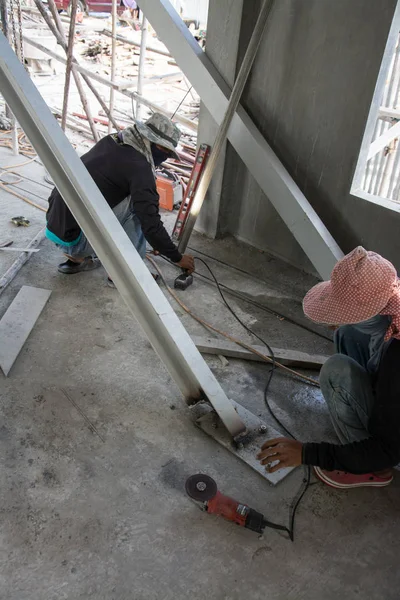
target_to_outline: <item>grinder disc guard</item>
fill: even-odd
[[[205,502],[213,498],[217,493],[217,486],[214,480],[210,477],[206,475],[202,474],[195,474],[188,478],[185,484],[185,488],[188,496],[194,500],[198,501]]]

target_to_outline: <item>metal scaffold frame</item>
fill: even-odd
[[[189,404],[203,398],[209,401],[234,439],[246,430],[244,424],[207,365],[162,292],[156,283],[109,206],[53,116],[46,104],[9,45],[4,35],[0,32],[0,70],[1,92],[30,140],[75,218],[81,227],[129,308],[145,332],[150,342]]]

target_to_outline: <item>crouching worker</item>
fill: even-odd
[[[303,301],[304,313],[315,322],[337,326],[334,339],[336,354],[330,357],[321,369],[320,378],[321,391],[327,404],[332,422],[340,443],[306,443],[284,438],[270,440],[262,448],[258,458],[271,472],[289,466],[312,465],[317,476],[328,485],[341,489],[366,486],[381,487],[390,484],[393,478],[391,468],[400,462],[400,284],[394,266],[380,255],[358,247],[336,264],[330,280],[317,285],[308,292]]]
[[[141,257],[146,255],[146,239],[156,252],[165,256],[188,272],[194,272],[194,258],[189,255],[182,255],[175,246],[164,227],[159,214],[159,198],[156,187],[155,167],[159,165],[169,157],[173,156],[179,159],[175,149],[180,137],[180,131],[173,122],[162,114],[154,113],[145,123],[137,122],[119,133],[106,136],[94,145],[92,149],[81,157],[82,161]],[[100,265],[90,244],[56,188],[50,194],[46,236],[61,249],[67,260],[57,267],[62,274],[73,274],[94,269]]]

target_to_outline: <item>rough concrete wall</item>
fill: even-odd
[[[207,55],[228,84],[233,87],[235,78],[240,36],[243,0],[221,0],[215,1],[211,0],[209,6],[207,32]],[[212,237],[218,236],[221,193],[223,181],[226,150],[226,143],[220,156],[203,208],[197,220],[196,229]],[[198,138],[199,142],[213,145],[217,131],[217,125],[209,111],[201,103],[199,123],[199,133]]]
[[[349,194],[371,101],[396,4],[396,0],[280,0],[275,2],[269,25],[260,49],[242,102],[261,131],[344,251],[348,251],[360,243],[383,254],[400,267],[400,215]],[[229,233],[261,249],[267,250],[308,271],[314,269],[276,212],[253,179],[233,149],[228,147],[222,191],[218,234]],[[261,2],[246,3],[241,28],[239,59],[244,54]]]

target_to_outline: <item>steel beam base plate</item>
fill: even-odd
[[[208,403],[203,402],[199,403],[190,409],[194,417],[196,425],[232,453],[247,464],[271,484],[275,485],[287,476],[294,469],[290,468],[282,469],[275,473],[268,473],[262,465],[257,461],[256,456],[264,442],[275,437],[281,437],[283,435],[239,404],[232,400],[231,401],[240,418],[245,423],[247,430],[247,435],[237,444],[233,441],[231,436],[220,420],[217,414]]]

